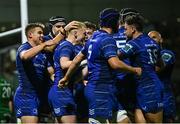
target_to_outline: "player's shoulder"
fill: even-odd
[[[69,43],[65,40],[63,40],[57,45],[56,49],[58,49],[62,47],[67,45]]]
[[[18,51],[20,51],[31,48],[31,46],[28,42],[24,42],[26,43],[21,44],[18,49]]]
[[[137,44],[141,43],[137,41],[140,39],[130,39],[132,40],[128,40],[126,44],[126,46],[140,46]]]
[[[63,46],[72,46],[74,45],[70,42],[71,41],[65,40],[60,44]]]
[[[105,40],[109,38],[109,39],[113,39],[112,35],[103,30],[100,30],[96,31],[92,37],[93,40],[96,39],[100,41]]]

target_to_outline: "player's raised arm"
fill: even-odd
[[[71,22],[67,24],[64,28],[62,27],[59,29],[58,34],[52,39],[45,42],[49,42],[51,45],[45,47],[44,50],[52,52],[58,43],[59,44],[65,37],[66,39],[66,36],[67,32],[68,32],[72,29],[77,29],[78,27],[77,28],[78,24],[77,25],[78,21],[71,21]]]

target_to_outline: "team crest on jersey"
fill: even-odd
[[[132,50],[132,45],[128,44],[126,44],[124,48],[122,48],[124,52],[126,52],[127,53],[131,48]]]
[[[146,108],[148,107],[144,106],[141,108],[145,111],[148,109]]]
[[[39,113],[38,112],[36,108],[34,109],[33,110],[34,115],[35,114]]]
[[[94,115],[95,113],[94,114],[94,109],[89,109],[89,113],[90,115]]]
[[[60,108],[54,108],[54,112],[57,114],[60,113]]]

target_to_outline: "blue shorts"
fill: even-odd
[[[118,111],[119,110],[123,110],[121,106],[118,102],[115,93],[115,86],[110,84],[101,84],[91,85],[90,81],[85,88],[85,97],[87,98],[89,106],[89,117],[92,118],[96,118],[98,117],[108,119],[113,119],[113,113]]]
[[[88,118],[88,103],[85,97],[84,92],[85,87],[83,83],[79,83],[75,84],[75,101],[77,105],[77,118],[79,119]]]
[[[168,119],[174,120],[176,115],[176,110],[175,99],[173,94],[170,90],[169,92],[163,92],[163,104],[164,102],[163,111],[163,120],[170,120]]]
[[[162,111],[163,107],[163,97],[162,99],[163,92],[162,92],[163,90],[161,86],[161,82],[151,80],[147,80],[145,79],[143,83],[139,83],[139,86],[138,84],[136,92],[137,98],[137,102],[136,107],[140,109],[145,113],[156,113],[160,111]]]
[[[34,92],[29,92],[29,91],[27,92],[21,88],[19,87],[18,87],[15,94],[14,99],[14,105],[16,113],[16,117],[21,118],[19,117],[26,116],[38,116],[39,112],[38,114],[39,104],[39,100],[36,93]]]
[[[116,83],[117,91],[117,98],[119,102],[123,107],[126,110],[130,111],[134,111],[135,107],[136,99],[136,84],[134,79],[134,75],[130,74],[127,74],[120,79],[118,78]]]
[[[57,117],[63,116],[66,115],[75,115],[76,113],[76,105],[74,101],[73,95],[70,89],[66,87],[67,88],[63,88],[59,89],[57,85],[53,85],[50,90],[48,97],[48,99],[50,106],[53,111],[54,116]]]

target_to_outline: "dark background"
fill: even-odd
[[[73,20],[86,21],[90,21],[98,25],[99,12],[103,9],[107,7],[112,7],[121,10],[122,8],[129,7],[137,9],[146,19],[146,27],[144,31],[146,33],[152,30],[157,30],[161,33],[165,43],[175,52],[176,56],[176,62],[175,67],[172,78],[174,86],[174,90],[176,98],[177,106],[177,111],[180,111],[180,90],[179,92],[180,84],[180,25],[180,0],[28,0],[28,12],[29,22],[41,22],[46,24],[49,18],[49,17],[57,15],[63,16],[69,21]],[[0,0],[0,33],[6,31],[16,28],[20,27],[20,0]],[[10,72],[15,70],[14,66],[10,67],[7,64],[8,58],[8,52],[12,49],[6,48],[17,44],[21,44],[21,34],[17,33],[12,35],[0,38],[0,74],[2,74],[6,71]],[[177,116],[178,121],[179,116]]]

